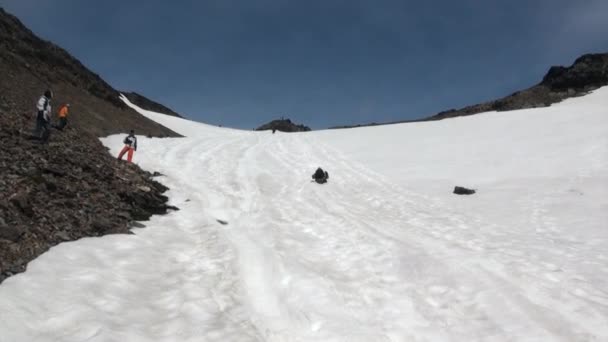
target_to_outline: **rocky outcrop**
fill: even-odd
[[[161,104],[151,100],[135,92],[121,92],[129,101],[142,109],[154,112],[182,118],[182,116],[169,108]]]
[[[310,128],[301,124],[297,124],[293,123],[290,119],[277,119],[279,120],[274,120],[257,128],[256,127],[256,131],[271,130],[275,130],[285,132],[302,132],[311,131]]]
[[[168,189],[153,179],[152,174],[143,171],[134,164],[116,161],[94,135],[69,126],[63,131],[53,130],[49,144],[41,144],[31,137],[32,119],[27,115],[17,115],[0,110],[0,192],[4,195],[0,199],[0,282],[8,276],[23,271],[29,261],[58,243],[86,237],[128,232],[130,223],[136,220],[147,220],[152,215],[165,213],[172,208],[166,204],[168,198],[161,194]]]
[[[608,84],[608,53],[604,54],[591,54],[585,55],[577,59],[571,67],[555,66],[551,67],[547,74],[543,79],[540,85],[548,87],[552,91],[557,92],[570,91],[587,91],[595,89]]]

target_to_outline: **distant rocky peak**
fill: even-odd
[[[300,132],[311,131],[310,128],[302,124],[297,124],[293,123],[290,119],[281,118],[281,119],[274,120],[255,129],[256,131],[271,130],[276,130],[284,132]]]
[[[562,91],[570,89],[577,91],[592,89],[600,87],[608,84],[608,54],[587,54],[580,57],[575,61],[573,65],[569,67],[559,66],[552,66],[543,79],[540,84],[548,87],[552,90],[558,91]]]

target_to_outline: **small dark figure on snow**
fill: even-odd
[[[272,134],[275,134],[276,130],[276,128],[273,128],[272,130]]]
[[[37,109],[36,125],[35,129],[34,136],[39,139],[43,142],[47,142],[49,138],[50,134],[51,118],[51,105],[50,103],[53,96],[52,91],[48,90],[40,98],[37,103],[36,109]]]
[[[328,172],[323,170],[321,167],[319,167],[312,176],[312,179],[316,182],[320,184],[322,184],[326,183],[329,177]]]

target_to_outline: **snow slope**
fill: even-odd
[[[291,134],[236,131],[139,110],[144,114],[188,138],[141,139],[135,161],[144,168],[165,174],[160,180],[171,188],[169,197],[182,210],[152,219],[134,235],[84,239],[59,245],[29,264],[28,271],[0,284],[0,341],[520,341],[608,341],[608,88],[546,108],[504,113],[493,113],[434,122]],[[330,183],[321,186],[310,182],[310,176],[318,165],[330,172]],[[463,197],[450,194],[454,184],[478,188],[476,196]],[[121,135],[101,139],[116,154],[121,147]]]

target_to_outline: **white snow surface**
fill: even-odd
[[[30,263],[26,272],[9,278],[0,287],[0,342],[29,341],[549,341],[608,341],[608,87],[546,108],[484,114],[439,121],[293,134],[242,131],[212,126],[136,109],[187,138],[140,138],[135,160],[142,168],[166,175],[157,179],[169,187],[170,202],[182,210],[154,217],[131,235],[114,235],[60,244]],[[311,182],[311,175],[318,165],[328,170],[331,179],[323,186]],[[459,196],[451,193],[455,184],[479,190],[474,196]],[[123,135],[101,139],[117,155]]]

